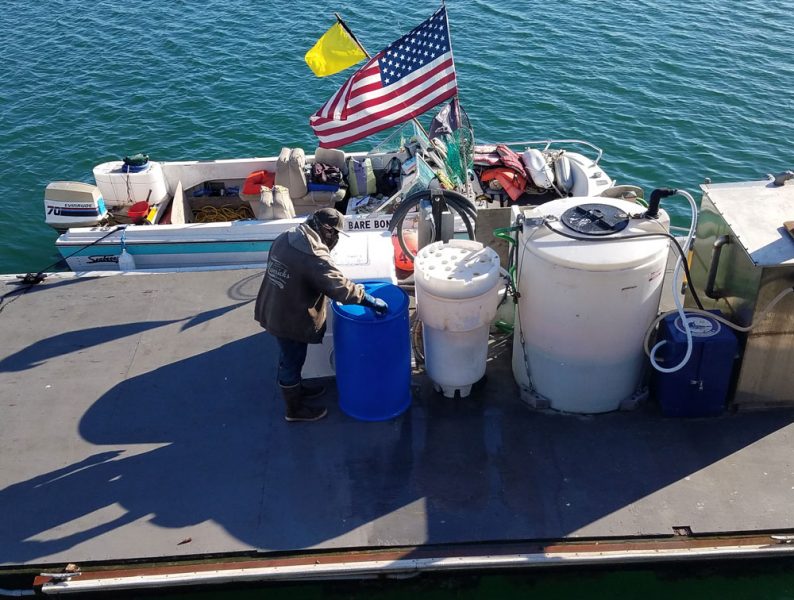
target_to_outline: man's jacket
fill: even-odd
[[[278,236],[274,242],[269,253],[267,269],[255,303],[255,319],[274,336],[307,343],[321,343],[326,325],[326,297],[344,304],[360,304],[364,295],[363,287],[355,284],[341,273],[333,263],[328,248],[313,229],[305,223]]]

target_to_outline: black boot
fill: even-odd
[[[321,396],[325,393],[326,389],[323,385],[309,385],[302,381],[300,384],[300,391],[302,399],[309,400],[317,398]]]
[[[327,413],[327,409],[323,407],[313,407],[303,404],[301,393],[301,385],[297,384],[292,386],[280,386],[282,395],[285,401],[286,406],[285,419],[290,422],[299,421],[316,421],[325,417]]]

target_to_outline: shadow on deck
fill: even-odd
[[[62,453],[64,467],[13,481],[0,492],[0,512],[5,515],[0,546],[0,564],[44,563],[65,557],[78,561],[234,552],[296,552],[311,548],[362,548],[467,542],[670,535],[674,526],[690,526],[696,532],[727,532],[794,528],[791,411],[736,414],[714,419],[680,420],[662,418],[652,404],[632,412],[585,417],[533,411],[520,402],[510,368],[510,344],[497,346],[485,379],[467,399],[453,401],[436,394],[423,374],[415,378],[413,405],[405,414],[389,422],[366,423],[353,420],[337,409],[334,385],[326,397],[330,417],[317,424],[286,424],[274,384],[276,347],[269,335],[254,332],[245,298],[227,299],[224,305],[199,313],[162,312],[162,320],[100,325],[57,334],[36,341],[1,359],[2,373],[26,371],[32,379],[39,363],[66,359],[71,347],[100,352],[103,345],[124,343],[132,335],[184,336],[191,322],[202,327],[228,327],[249,333],[211,349],[193,348],[190,356],[131,373],[92,400],[76,418],[75,444],[89,445],[94,451],[76,461],[68,443]],[[29,407],[43,437],[60,423],[49,420],[45,401],[34,395]],[[22,462],[35,438],[15,448]],[[232,316],[244,312],[240,327]]]

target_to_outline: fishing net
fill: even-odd
[[[386,154],[397,153],[407,150],[410,155],[426,152],[432,145],[425,131],[417,125],[416,121],[412,120],[405,123],[393,132],[384,140],[376,145],[370,152],[373,154],[382,153]]]
[[[372,149],[372,153],[395,154],[405,152],[411,157],[423,157],[442,184],[449,180],[452,188],[465,190],[468,180],[467,173],[473,166],[474,133],[468,115],[454,98],[450,103],[445,104],[433,119],[430,125],[429,134],[413,120],[405,123]],[[423,181],[428,173],[424,168],[417,167],[422,170],[421,177]]]
[[[473,166],[474,133],[469,119],[462,107],[458,106],[459,116],[459,127],[450,133],[443,134],[443,140],[446,147],[446,157],[444,161],[447,170],[447,174],[457,186],[465,187],[468,172]]]

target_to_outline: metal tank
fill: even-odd
[[[741,326],[754,325],[750,332],[740,335],[743,350],[736,380],[732,408],[753,409],[781,406],[794,407],[794,389],[791,372],[794,364],[794,295],[785,296],[768,311],[769,304],[777,295],[794,286],[794,239],[786,230],[785,223],[794,219],[794,181],[786,182],[788,173],[783,173],[777,179],[700,185],[703,193],[691,267],[692,283],[706,309],[718,309],[731,321]],[[696,306],[690,290],[686,298],[686,307]]]

